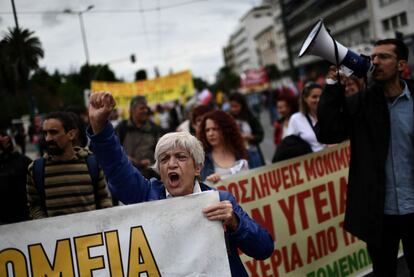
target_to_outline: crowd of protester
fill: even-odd
[[[267,165],[260,145],[264,138],[264,129],[273,129],[274,154],[272,163],[308,153],[322,150],[330,144],[340,142],[347,138],[345,134],[339,138],[340,126],[328,133],[322,133],[331,126],[327,122],[339,118],[339,113],[347,109],[329,111],[336,115],[320,123],[319,102],[326,86],[314,82],[307,82],[299,94],[287,88],[266,92],[267,100],[257,93],[250,103],[244,94],[237,92],[218,96],[218,102],[202,103],[196,102],[187,109],[177,101],[167,104],[159,104],[151,109],[144,96],[136,96],[130,101],[129,118],[120,120],[112,104],[113,99],[106,94],[99,94],[89,110],[94,112],[92,125],[86,109],[68,108],[64,111],[51,113],[43,117],[39,115],[33,116],[27,134],[21,124],[15,124],[11,127],[2,129],[0,135],[0,224],[7,224],[26,220],[105,208],[117,204],[117,197],[125,204],[152,200],[131,201],[129,191],[118,192],[116,184],[120,182],[114,176],[104,176],[109,168],[101,168],[100,163],[112,158],[120,161],[125,172],[136,175],[137,185],[144,192],[146,186],[160,180],[156,185],[167,185],[165,197],[189,194],[194,191],[173,193],[175,179],[162,173],[163,153],[159,153],[160,141],[168,137],[167,146],[168,159],[186,163],[189,155],[198,160],[183,142],[171,142],[171,134],[177,137],[180,131],[189,135],[182,140],[200,144],[203,159],[200,163],[190,166],[194,176],[199,177],[201,190],[206,190],[203,183],[214,184],[233,174]],[[357,101],[359,93],[367,88],[367,81],[353,76],[342,76],[340,83],[343,89],[341,101]],[[263,126],[260,120],[260,111],[267,101],[272,121],[270,126]],[[117,157],[109,157],[101,153],[95,155],[94,150],[104,152],[103,140],[109,140]],[[25,155],[27,151],[26,142],[34,146],[37,156],[34,162]],[[386,71],[380,67],[386,57],[384,53],[378,53],[373,59],[377,62],[379,70]],[[229,230],[234,230],[239,223],[232,218],[226,218]],[[371,246],[370,252],[379,264],[383,257]],[[327,79],[336,79],[338,73],[334,67],[327,72]],[[230,196],[226,195],[223,201],[232,202],[230,206],[240,208]],[[258,237],[267,241],[265,231],[259,231]],[[256,250],[258,258],[265,258],[269,255]],[[71,186],[65,182],[67,174],[72,175]],[[89,186],[73,186],[73,180]],[[335,108],[323,102],[324,109]],[[238,211],[239,220],[247,215]],[[169,153],[178,149],[183,152],[178,154]],[[100,132],[105,134],[105,138],[100,138]],[[230,261],[238,266],[240,261]],[[137,193],[136,189],[131,188],[131,193]],[[231,268],[239,273],[244,270]],[[328,82],[326,88],[333,90]],[[116,134],[116,139],[111,137],[112,133]],[[112,202],[108,187],[112,193]]]

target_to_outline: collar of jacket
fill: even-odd
[[[151,125],[149,121],[150,120],[147,120],[143,123],[141,127],[137,127],[133,121],[131,120],[133,119],[129,119],[127,123],[128,128],[141,130],[145,132],[150,132],[151,130]]]

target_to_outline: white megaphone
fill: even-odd
[[[349,75],[353,74],[358,77],[362,77],[367,76],[369,72],[372,72],[373,66],[369,57],[360,55],[348,49],[333,39],[324,26],[322,18],[320,19],[313,28],[302,45],[299,55],[301,57],[306,54],[318,56],[336,65],[340,65],[341,68],[345,67],[344,71],[349,73]],[[335,44],[337,48],[335,52]]]

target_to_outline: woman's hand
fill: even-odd
[[[227,230],[232,231],[236,231],[238,227],[239,222],[238,217],[234,214],[232,204],[230,201],[226,200],[209,206],[203,209],[203,212],[205,215],[209,220],[213,220],[222,221]]]
[[[206,181],[210,181],[211,182],[216,183],[221,180],[221,176],[217,173],[214,173],[206,177]]]

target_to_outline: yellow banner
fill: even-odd
[[[178,100],[183,104],[187,98],[194,95],[194,88],[191,71],[184,71],[181,72],[158,78],[150,80],[140,81],[128,83],[122,82],[110,82],[92,81],[91,86],[92,92],[105,91],[111,92],[117,103],[117,108],[122,110],[122,114],[128,114],[130,99],[137,95],[142,95],[146,97],[149,105],[155,105],[161,103]]]
[[[250,276],[304,276],[308,277],[325,276],[354,276],[370,270],[371,262],[365,244],[350,234],[344,231],[343,226],[346,198],[346,191],[350,152],[349,142],[308,155],[266,166],[235,175],[221,182],[216,188],[230,191],[248,214],[269,231],[275,240],[275,249],[272,256],[268,259],[263,261],[257,261],[243,254],[242,258],[246,269]]]

